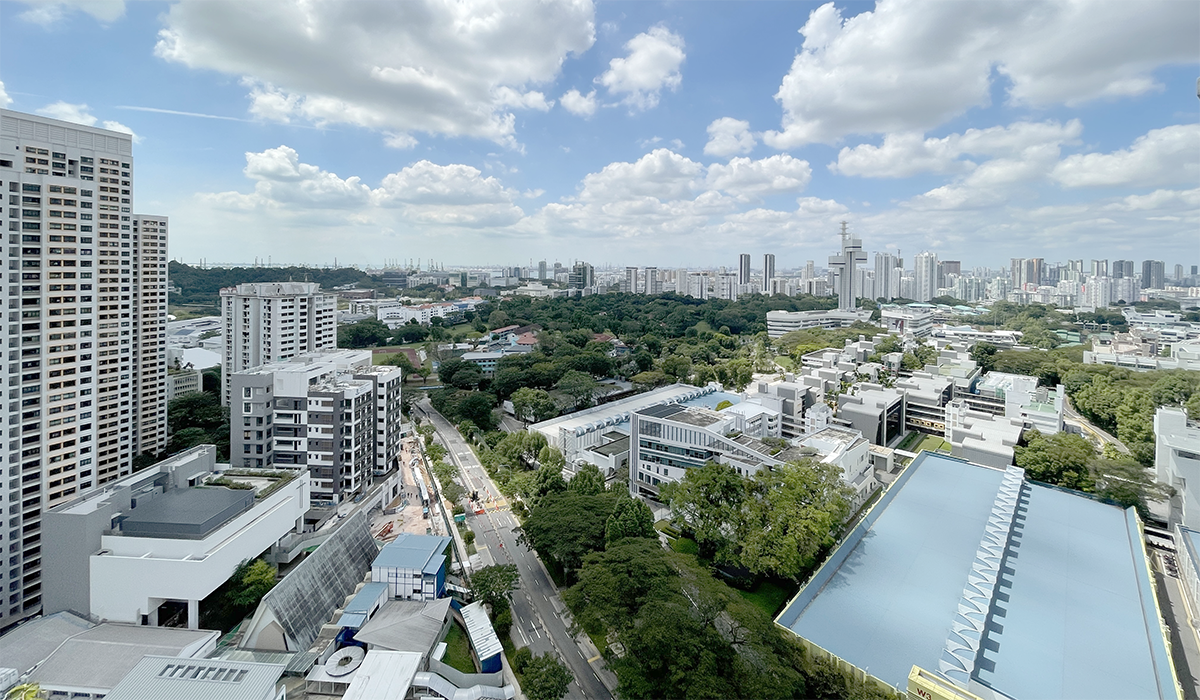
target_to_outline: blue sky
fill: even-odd
[[[189,0],[174,3],[83,0],[76,2],[0,2],[0,105],[135,133],[136,209],[173,217],[172,257],[188,262],[276,262],[377,264],[386,259],[433,259],[446,264],[527,264],[532,259],[677,267],[734,266],[739,252],[776,253],[780,270],[826,259],[836,245],[839,220],[847,221],[869,250],[930,251],[968,266],[1004,267],[1010,257],[1163,259],[1169,264],[1200,264],[1199,4],[1189,0],[992,2],[912,0],[857,3],[713,2],[309,2]]]

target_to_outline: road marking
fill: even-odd
[[[576,650],[580,657],[586,659],[581,651],[577,648]]]
[[[591,664],[597,660],[601,659],[601,655],[598,655],[591,658],[587,659],[587,663]]]
[[[526,646],[530,643],[528,639],[519,626],[518,627],[518,631],[522,639]]]

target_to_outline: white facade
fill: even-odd
[[[702,273],[687,273],[686,295],[694,298],[703,299],[709,298],[708,287],[708,279],[706,274]]]
[[[916,255],[914,262],[914,294],[911,298],[917,301],[928,301],[937,296],[938,282],[938,259],[935,253],[926,251]]]
[[[881,313],[883,323],[888,331],[917,338],[927,337],[932,334],[936,316],[936,309],[909,305],[911,306],[886,306],[882,308]]]
[[[734,273],[722,273],[717,276],[715,294],[716,298],[736,301],[738,297],[739,291],[738,275]]]
[[[851,326],[854,322],[870,322],[870,311],[840,310],[820,310],[791,312],[775,310],[767,312],[766,316],[769,338],[779,338],[789,332],[814,328],[838,328]]]
[[[1157,410],[1154,421],[1156,481],[1171,486],[1178,494],[1171,500],[1170,525],[1179,524],[1194,531],[1200,529],[1200,424],[1189,420],[1183,408],[1163,406]]]
[[[6,527],[0,529],[0,551],[6,552],[7,566],[0,568],[0,629],[39,612],[41,513],[131,472],[132,460],[139,452],[159,450],[165,441],[165,332],[167,283],[165,231],[140,232],[132,203],[132,140],[131,135],[0,109],[0,190],[8,200],[1,220],[10,245],[0,248],[0,265],[7,269],[6,295],[8,348],[6,413],[10,429],[5,468],[15,488],[0,491],[0,510],[5,513]],[[106,425],[103,439],[96,434],[97,425]]]
[[[252,499],[252,505],[200,537],[138,536],[114,526],[124,516],[136,514],[148,497],[194,490],[194,486],[213,474],[215,447],[203,445],[114,483],[111,487],[56,509],[46,520],[58,537],[46,547],[47,568],[57,579],[47,585],[47,603],[59,609],[74,609],[111,621],[158,625],[157,611],[164,601],[187,601],[189,608],[188,626],[198,628],[199,602],[225,582],[241,562],[258,556],[291,532],[299,532],[309,505],[309,481],[304,475],[291,479],[262,499]],[[86,603],[78,602],[78,592],[69,592],[66,587],[86,590]]]
[[[880,486],[875,477],[869,453],[870,444],[858,431],[835,427],[828,427],[802,438],[799,442],[800,446],[815,450],[821,462],[836,466],[842,470],[843,481],[855,491],[850,499],[851,513],[857,511]]]
[[[334,295],[320,293],[317,283],[286,282],[282,283],[248,283],[220,290],[226,343],[223,366],[223,404],[229,405],[231,397],[230,377],[235,373],[268,363],[286,360],[302,353],[336,348],[337,340],[336,315],[336,299]]]

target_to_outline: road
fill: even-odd
[[[1124,454],[1130,454],[1127,447],[1113,436],[1089,422],[1084,416],[1075,411],[1068,398],[1064,397],[1064,418],[1075,422],[1098,443],[1101,449],[1107,444],[1112,444],[1119,451]]]
[[[513,632],[535,655],[553,650],[569,666],[575,679],[570,686],[566,698],[610,699],[614,696],[601,681],[599,674],[603,674],[615,686],[615,677],[604,666],[598,652],[584,634],[578,640],[568,632],[569,614],[536,554],[518,543],[514,531],[520,524],[504,504],[503,497],[466,442],[454,427],[432,408],[426,399],[416,406],[431,421],[452,459],[463,475],[467,489],[478,492],[482,501],[492,498],[485,515],[470,515],[466,521],[476,535],[475,544],[483,559],[516,565],[521,579],[521,587],[513,594]]]

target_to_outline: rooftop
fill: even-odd
[[[776,620],[778,624],[889,684],[903,689],[913,664],[942,673],[969,688],[989,687],[1012,698],[1080,698],[1177,697],[1136,515],[1075,493],[1026,482],[1021,469],[999,470],[925,452],[914,461]]]
[[[354,674],[353,679],[341,700],[375,700],[385,698],[407,698],[414,678],[420,669],[421,659],[420,654],[391,651],[375,650],[368,653]]]
[[[52,689],[77,689],[82,692],[107,691],[113,688],[147,655],[173,656],[178,662],[198,654],[216,643],[219,633],[213,631],[141,626],[105,623],[65,639],[34,671],[27,680]]]
[[[480,601],[462,607],[461,612],[472,647],[481,661],[501,653],[502,646],[484,607]]]
[[[197,660],[166,656],[146,655],[105,697],[110,700],[157,700],[167,698],[174,700],[207,700],[218,697],[224,700],[259,700],[272,694],[286,665],[278,663],[259,663],[225,660]]]
[[[431,574],[436,573],[445,562],[444,554],[451,541],[450,537],[403,533],[396,539],[385,545],[373,562],[372,567],[396,568],[416,570]]]
[[[628,420],[631,413],[654,405],[687,401],[718,393],[715,385],[701,388],[677,383],[632,396],[628,398],[570,414],[531,425],[529,429],[539,431],[557,441],[559,431],[563,429],[581,434],[594,429],[608,427]]]
[[[139,499],[138,506],[129,512],[121,524],[121,533],[127,536],[203,538],[229,520],[253,506],[254,492],[249,489],[231,489],[223,487],[187,487],[169,490],[150,500]]]
[[[589,448],[590,451],[607,456],[611,456],[620,453],[629,451],[630,447],[630,437],[623,434],[620,438],[612,439],[607,443]]]
[[[429,601],[390,600],[355,634],[355,638],[370,645],[371,649],[379,648],[397,651],[428,653],[437,642],[451,602],[451,598],[441,598]]]

